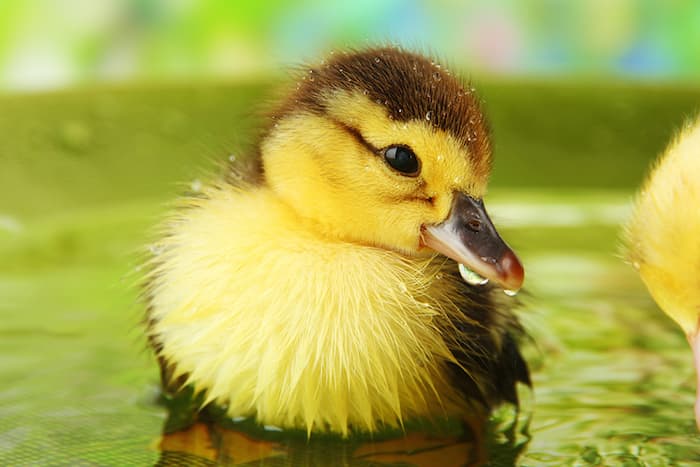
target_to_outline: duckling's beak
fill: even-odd
[[[516,291],[521,288],[524,278],[523,266],[515,254],[500,237],[484,208],[483,201],[475,199],[463,193],[456,193],[447,219],[438,225],[423,225],[421,233],[422,244],[464,265],[483,277],[497,283],[507,290]]]

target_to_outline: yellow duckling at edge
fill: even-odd
[[[655,301],[683,329],[692,348],[698,379],[698,390],[700,391],[700,117],[680,132],[659,159],[638,196],[632,217],[626,228],[628,258],[637,270]],[[696,424],[700,430],[700,392],[698,392],[695,407]]]
[[[406,420],[487,415],[492,407],[504,401],[517,402],[516,384],[529,382],[529,372],[516,343],[522,329],[512,310],[515,300],[502,292],[520,289],[525,274],[519,260],[494,229],[482,202],[493,160],[488,131],[476,94],[442,67],[420,55],[389,47],[332,54],[328,60],[305,71],[296,89],[277,107],[261,140],[253,170],[230,166],[229,174],[188,198],[164,225],[157,255],[151,258],[146,290],[148,335],[160,361],[164,388],[172,392],[188,386],[232,417],[253,417],[262,425],[346,435],[403,427]],[[457,264],[463,272],[473,285],[461,279]]]

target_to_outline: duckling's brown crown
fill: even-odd
[[[391,47],[336,53],[318,66],[306,69],[296,90],[273,115],[273,120],[279,120],[300,110],[320,114],[326,114],[329,90],[360,92],[372,100],[385,107],[390,118],[399,121],[421,120],[452,135],[463,145],[471,159],[490,167],[491,153],[488,126],[479,105],[479,100],[472,88],[464,85],[442,66],[418,54]]]

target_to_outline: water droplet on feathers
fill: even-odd
[[[430,121],[432,116],[432,111],[428,111],[425,116],[425,119],[428,121]]]
[[[516,296],[518,294],[518,290],[516,290],[504,289],[503,291],[506,296],[512,297]]]
[[[150,253],[155,256],[156,256],[160,255],[163,251],[163,246],[159,244],[150,244],[148,248]]]

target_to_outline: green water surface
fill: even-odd
[[[158,373],[139,326],[142,312],[137,300],[138,256],[148,242],[149,232],[173,198],[232,154],[242,158],[254,140],[260,117],[255,111],[269,97],[268,84],[213,83],[88,89],[50,94],[0,96],[0,465],[149,465],[157,462],[165,410],[156,404]],[[699,107],[700,89],[653,85],[579,84],[548,82],[490,82],[480,86],[494,134],[497,161],[487,205],[498,228],[522,258],[527,272],[522,318],[534,340],[527,353],[533,370],[534,392],[525,401],[532,420],[516,443],[524,449],[517,463],[529,466],[587,465],[636,466],[694,465],[700,461],[700,441],[693,418],[694,382],[690,351],[680,330],[657,309],[633,271],[618,258],[619,225],[628,212],[630,198],[652,158],[663,148],[673,131]],[[509,458],[499,450],[500,424],[494,421],[491,458]]]

